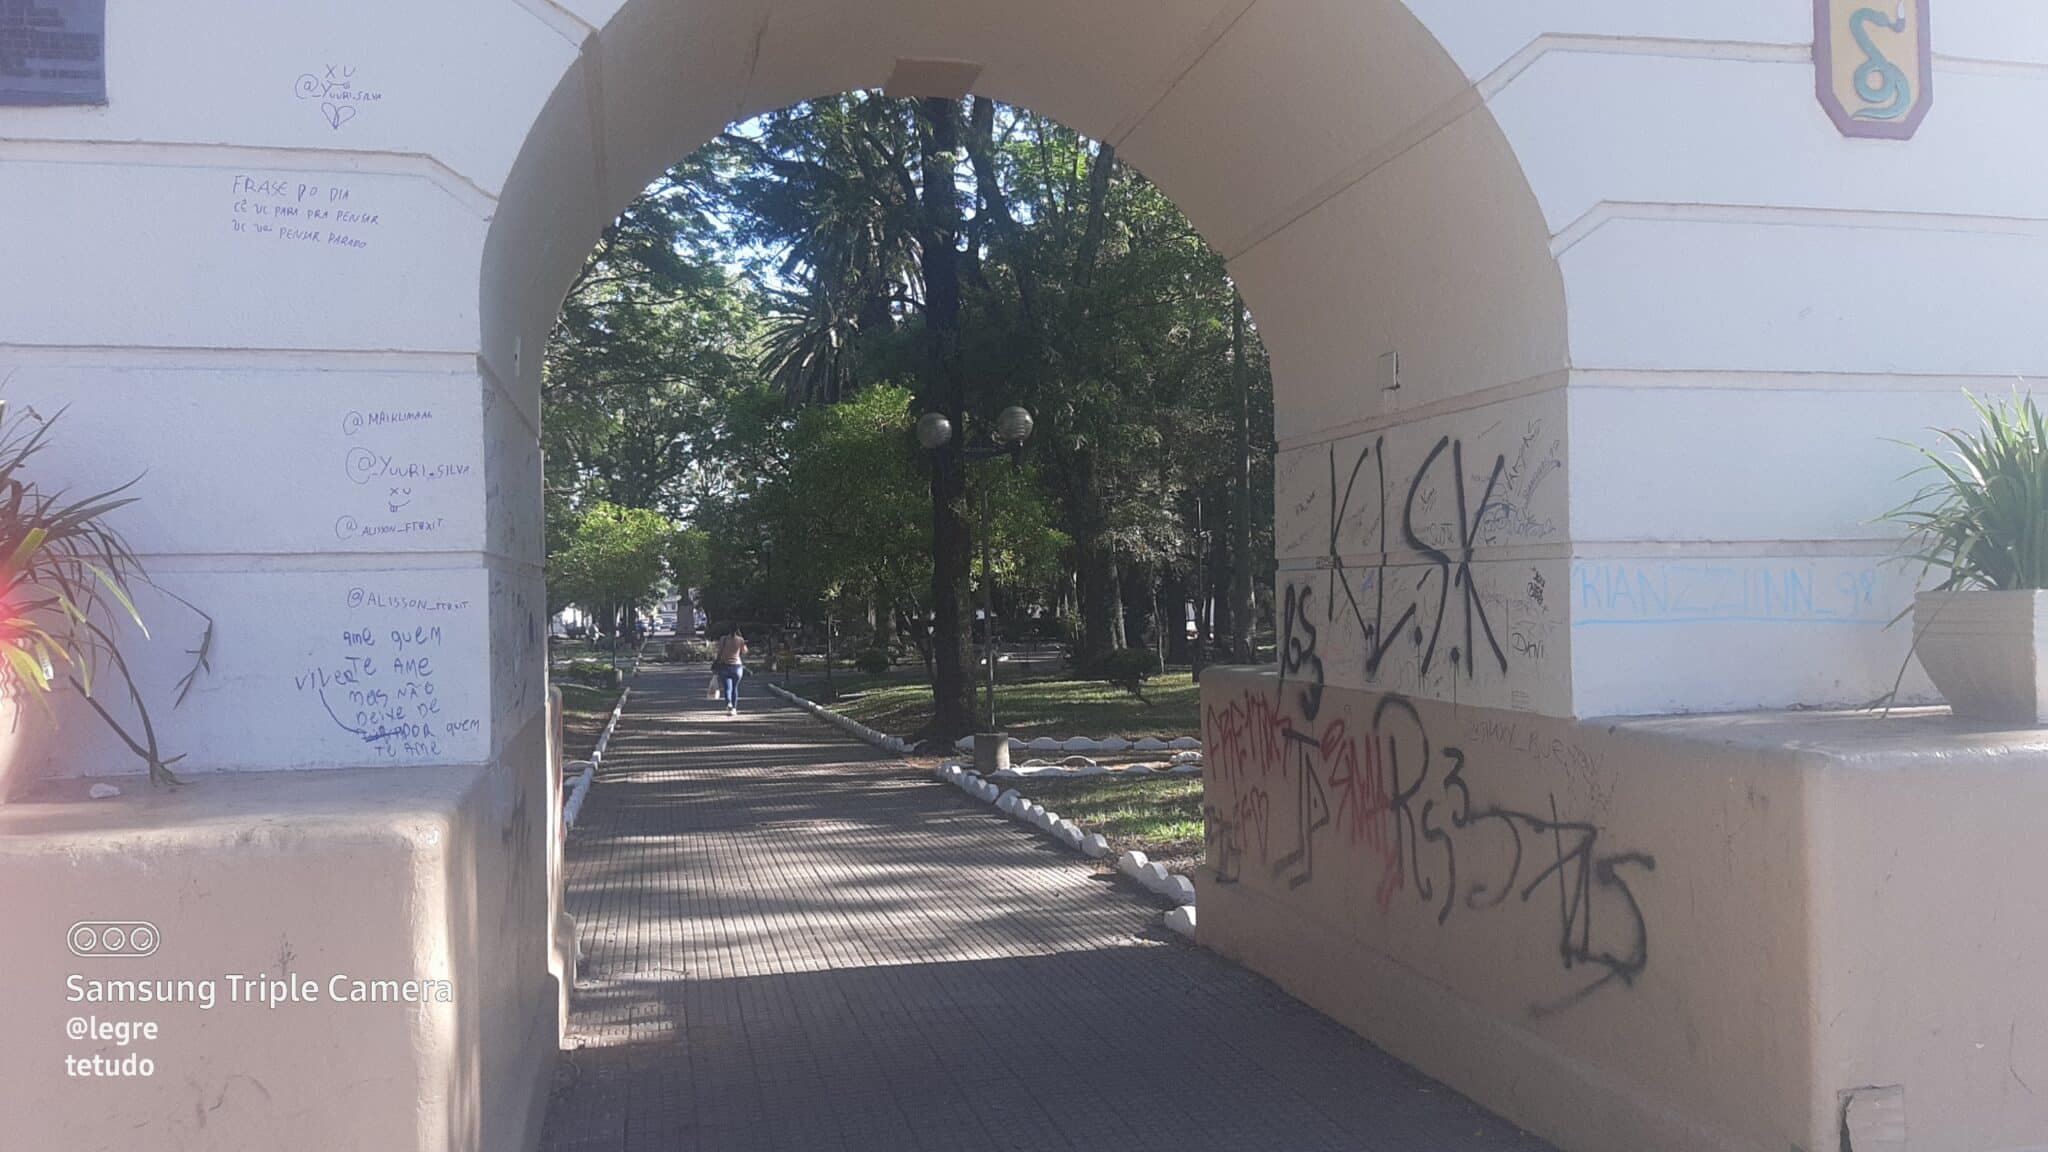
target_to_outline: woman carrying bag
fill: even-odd
[[[713,663],[712,698],[723,698],[727,705],[728,715],[737,715],[737,705],[740,683],[744,674],[743,659],[750,649],[735,625],[719,642]]]

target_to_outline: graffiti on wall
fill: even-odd
[[[1543,662],[1562,653],[1560,617],[1545,592],[1562,574],[1539,562],[1488,560],[1489,552],[1561,541],[1563,444],[1547,416],[1531,414],[1494,423],[1472,436],[1420,426],[1296,451],[1282,468],[1283,550],[1280,663],[1307,719],[1314,720],[1325,684],[1402,691],[1433,698],[1469,698],[1514,707],[1532,706],[1526,694]]]
[[[1649,963],[1648,925],[1632,883],[1656,869],[1656,859],[1646,852],[1616,849],[1593,819],[1566,810],[1585,790],[1551,791],[1540,805],[1520,806],[1491,798],[1483,777],[1506,766],[1475,763],[1464,747],[1437,739],[1418,704],[1403,695],[1378,695],[1369,714],[1311,716],[1288,707],[1292,689],[1278,696],[1255,690],[1204,708],[1207,863],[1217,883],[1259,882],[1292,891],[1316,885],[1325,870],[1362,889],[1355,894],[1362,914],[1385,916],[1403,899],[1417,903],[1439,930],[1461,917],[1484,917],[1508,908],[1554,912],[1555,936],[1547,941],[1565,972],[1582,977],[1568,993],[1532,1007],[1539,1016],[1561,1010],[1613,985],[1633,985]],[[1549,748],[1499,733],[1477,732],[1479,737],[1542,770],[1547,779],[1581,780],[1590,775],[1583,753],[1555,740]]]
[[[1693,561],[1645,560],[1578,561],[1572,567],[1573,628],[1632,627],[1719,623],[1844,625],[1883,630],[1895,616],[1902,598],[1910,598],[1910,586],[1902,589],[1880,563],[1843,557],[1815,560],[1780,558]]]

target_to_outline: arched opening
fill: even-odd
[[[1095,698],[1113,669],[1167,676],[1168,711],[1134,681],[1127,736],[1192,735],[1199,725],[1191,676],[1207,663],[1253,664],[1272,638],[1272,386],[1266,353],[1219,256],[1157,188],[1105,146],[1039,115],[979,97],[930,103],[869,92],[815,100],[736,126],[670,169],[611,224],[578,275],[550,344],[542,405],[548,468],[551,608],[574,600],[613,649],[628,612],[648,610],[665,558],[686,637],[700,609],[714,634],[675,651],[699,655],[731,625],[747,635],[756,670],[821,679],[835,697],[856,656],[875,666],[891,731],[941,747],[999,721],[987,697],[989,645],[1008,641],[997,664],[1030,669],[1043,704]],[[1000,412],[1036,414],[1013,456],[995,450]],[[967,426],[932,450],[919,447],[916,426],[927,412]],[[1046,722],[1064,737],[1085,729],[1086,714]]]
[[[1048,13],[956,12],[843,19],[828,11],[777,12],[746,22],[691,6],[641,4],[620,10],[553,94],[513,168],[484,252],[482,357],[514,408],[537,410],[541,385],[538,349],[598,232],[647,181],[725,127],[821,91],[870,89],[942,61],[974,76],[973,93],[1041,111],[1109,144],[1176,202],[1225,259],[1271,350],[1280,457],[1277,600],[1322,628],[1318,691],[1394,687],[1450,700],[1469,693],[1402,628],[1398,656],[1367,672],[1365,621],[1323,598],[1347,564],[1405,564],[1404,593],[1428,592],[1429,548],[1449,551],[1474,534],[1449,522],[1455,481],[1443,485],[1440,522],[1418,527],[1421,543],[1382,539],[1399,521],[1367,513],[1361,455],[1392,483],[1435,462],[1434,440],[1454,434],[1474,460],[1519,454],[1511,496],[1522,517],[1464,556],[1484,563],[1543,534],[1553,583],[1565,585],[1566,292],[1541,211],[1509,142],[1459,67],[1403,5],[1319,5],[1310,13],[1262,4],[1104,12],[1078,5]],[[1487,681],[1485,703],[1570,714],[1570,677],[1521,650],[1513,677]],[[1552,659],[1563,660],[1562,610],[1550,620]],[[1393,443],[1385,460],[1359,445]]]
[[[1363,500],[1347,503],[1333,526],[1324,472],[1333,441],[1434,416],[1438,426],[1495,429],[1497,444],[1465,446],[1473,456],[1534,438],[1544,454],[1518,470],[1525,523],[1562,543],[1564,485],[1545,482],[1563,463],[1565,336],[1564,289],[1537,205],[1510,146],[1456,64],[1403,6],[1325,6],[1308,13],[1227,4],[1111,13],[1060,11],[1057,32],[1049,18],[955,13],[928,25],[777,11],[749,22],[674,5],[628,5],[612,16],[584,61],[557,88],[514,168],[485,249],[484,356],[521,410],[538,404],[538,356],[506,354],[538,346],[596,233],[646,182],[734,120],[769,111],[834,83],[879,86],[901,69],[953,60],[978,93],[1040,111],[1110,145],[1175,201],[1223,257],[1271,349],[1282,482],[1279,563],[1297,579],[1338,559],[1416,552],[1370,539]],[[1569,678],[1522,671],[1529,683],[1501,689],[1498,702],[1569,714]],[[1324,638],[1334,682],[1364,688],[1361,620]],[[1405,639],[1407,666],[1377,683],[1449,698],[1439,662]],[[1420,430],[1394,441],[1396,472],[1420,466],[1430,448]],[[735,67],[728,35],[745,44],[745,75],[705,87]],[[1290,60],[1282,86],[1252,80],[1278,59]],[[1453,532],[1425,530],[1430,545],[1453,547]],[[682,43],[686,60],[648,48]]]

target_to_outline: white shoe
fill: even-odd
[[[728,716],[737,716],[737,710],[736,706],[729,706],[728,711]]]

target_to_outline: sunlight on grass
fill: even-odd
[[[1118,850],[1134,848],[1154,856],[1176,858],[1201,855],[1205,828],[1202,809],[1203,786],[1199,777],[1177,776],[1128,780],[1099,778],[1071,781],[1028,781],[1015,784],[1019,791],[1089,831],[1103,833]]]
[[[1195,735],[1199,728],[1199,688],[1184,671],[1164,674],[1147,685],[1148,704],[1104,683],[1066,679],[1037,679],[998,685],[998,720],[1014,737],[1126,737]],[[920,679],[847,676],[836,679],[839,698],[832,707],[864,724],[892,734],[908,735],[922,728],[930,718],[930,688]],[[822,678],[795,683],[795,690],[816,700],[825,698]]]
[[[618,698],[618,692],[567,682],[557,682],[556,686],[562,690],[564,709],[564,761],[589,758]]]

